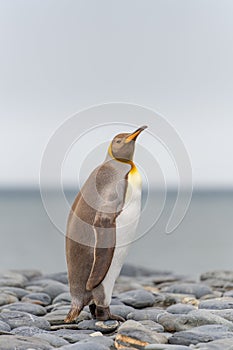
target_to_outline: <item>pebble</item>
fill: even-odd
[[[151,320],[157,322],[159,314],[160,315],[166,313],[164,310],[156,308],[147,308],[149,309],[140,310],[136,310],[128,314],[127,319],[129,320],[131,319],[137,321],[147,320]]]
[[[41,276],[42,276],[42,275],[41,271],[34,269],[23,269],[19,270],[15,269],[14,270],[10,270],[17,273],[19,273],[24,276],[28,279],[31,280],[29,279],[37,278]]]
[[[7,272],[0,273],[0,286],[20,287],[21,288],[25,286],[27,282],[28,281],[26,277],[19,273],[11,271],[5,271]]]
[[[39,328],[37,327],[22,326],[20,327],[14,328],[11,332],[12,334],[16,334],[21,336],[25,336],[28,337],[33,336],[37,334],[44,333],[48,332],[47,331]]]
[[[233,309],[233,298],[229,297],[221,297],[223,298],[218,298],[207,300],[201,301],[199,305],[199,308],[202,309],[210,309],[215,310],[220,309],[218,310],[225,309]]]
[[[0,306],[1,306],[13,303],[18,302],[18,298],[15,296],[11,294],[5,293],[3,292],[2,294],[0,291]]]
[[[198,299],[205,295],[210,294],[212,293],[212,289],[208,286],[204,284],[198,283],[174,283],[161,289],[162,292],[176,293],[181,294],[189,294],[193,295]]]
[[[52,334],[46,333],[38,333],[33,337],[36,338],[41,339],[46,341],[52,346],[56,348],[69,344],[69,342],[58,336]]]
[[[196,310],[196,307],[192,305],[188,304],[177,303],[177,304],[172,305],[168,307],[166,311],[173,314],[186,314],[190,312],[191,311]]]
[[[30,337],[24,337],[8,335],[1,335],[0,338],[0,350],[13,350],[15,349],[20,350],[24,350],[28,349],[33,350],[48,350],[53,349],[50,344],[46,341],[41,339]]]
[[[71,302],[71,297],[69,292],[67,292],[59,294],[55,299],[54,297],[53,304],[60,303],[66,303],[70,304]]]
[[[67,315],[68,310],[66,309],[59,309],[46,314],[44,317],[44,319],[48,321],[51,325],[55,325],[64,324],[64,320]],[[77,322],[83,321],[84,320],[88,320],[91,318],[90,314],[85,311],[82,311],[78,317],[76,321]]]
[[[22,302],[18,302],[14,303],[10,303],[12,304],[2,306],[0,309],[1,310],[20,311],[25,312],[38,316],[44,316],[46,313],[46,309],[43,307],[42,306],[30,303]]]
[[[148,350],[190,350],[190,347],[185,346],[181,345],[162,344],[151,344],[149,345],[148,345],[143,349]]]
[[[113,332],[118,328],[119,324],[119,322],[114,320],[103,321],[91,320],[85,320],[78,323],[78,328],[82,330],[90,330],[99,331],[103,333],[109,333]]]
[[[124,318],[125,320],[129,314],[135,310],[134,308],[123,304],[121,305],[112,305],[110,306],[110,310],[112,314],[115,314]]]
[[[7,323],[11,328],[15,328],[23,326],[34,326],[42,329],[49,330],[50,326],[49,322],[41,317],[36,316],[25,312],[15,311],[5,311],[0,313],[0,320]]]
[[[205,326],[195,327],[189,330],[178,332],[177,332],[169,338],[169,343],[173,344],[184,345],[197,344],[201,342],[203,343],[208,342],[219,339],[223,339],[232,337],[232,332],[229,332],[227,327],[219,325],[203,325]]]
[[[41,275],[38,277],[33,280],[36,280],[47,279],[56,281],[60,282],[64,284],[68,284],[68,277],[67,272],[60,272],[56,273],[53,273],[49,274]]]
[[[92,341],[92,342],[85,343],[81,343],[79,342],[75,344],[68,345],[60,348],[60,350],[109,350],[109,347],[106,346],[102,344],[98,344]]]
[[[51,302],[51,298],[48,294],[44,293],[28,293],[28,294],[24,296],[21,300],[23,302],[31,303],[36,304],[43,306],[46,306],[50,304]]]
[[[114,340],[109,337],[101,335],[102,336],[98,335],[96,336],[88,335],[87,338],[84,339],[79,341],[79,344],[89,343],[91,342],[95,342],[95,344],[101,344],[105,346],[109,349],[110,348],[114,348]]]
[[[200,279],[201,281],[205,281],[210,279],[213,280],[213,279],[220,280],[224,281],[233,282],[233,271],[219,270],[215,270],[217,271],[211,271],[201,274]]]
[[[9,293],[15,296],[19,299],[20,299],[26,295],[28,294],[28,290],[27,292],[26,290],[22,288],[14,287],[6,286],[8,287],[0,287],[0,293]]]
[[[139,290],[134,290],[122,293],[119,294],[119,299],[125,304],[139,309],[147,307],[153,306],[155,302],[155,297],[152,293],[145,290],[143,290],[137,289]]]
[[[11,328],[6,322],[0,321],[0,332],[10,332],[11,330]]]
[[[211,350],[232,350],[233,348],[233,336],[232,338],[224,339],[223,339],[212,341],[208,343],[202,343],[195,345],[197,346],[191,347],[194,349]]]
[[[164,332],[164,327],[158,323],[151,320],[143,320],[138,322],[141,324],[152,331],[158,332],[160,333]]]
[[[156,343],[167,343],[167,339],[163,334],[152,331],[141,324],[139,322],[131,320],[127,321],[121,325],[116,336],[115,343],[115,348],[120,349],[124,346],[137,346],[137,348],[144,347],[149,344]]]
[[[61,330],[53,331],[53,334],[58,336],[61,337],[66,340],[70,343],[75,343],[85,339],[89,339],[89,335],[93,333],[93,330],[81,330],[63,329],[59,329]]]
[[[52,280],[46,280],[42,279],[40,280],[36,280],[30,281],[26,288],[28,290],[34,292],[43,292],[47,294],[53,299],[63,292],[68,292],[69,290],[68,286],[60,282]]]

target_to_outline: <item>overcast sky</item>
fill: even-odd
[[[0,186],[38,186],[41,157],[50,137],[54,132],[70,115],[96,104],[111,102],[127,102],[147,107],[163,115],[177,131],[184,143],[191,159],[195,186],[232,186],[233,176],[232,152],[233,148],[233,19],[233,2],[229,0],[97,0],[45,0],[1,0],[0,5],[0,149],[1,161]],[[65,172],[65,184],[74,185],[76,174],[70,166]],[[91,146],[87,139],[81,154],[90,154]],[[74,158],[79,168],[80,158],[78,152]],[[103,134],[103,143],[112,137]],[[149,151],[156,154],[156,146]],[[135,120],[135,124],[140,123],[140,118]],[[96,138],[102,136],[99,130]],[[120,115],[118,122],[123,121]],[[143,137],[139,141],[143,145]]]

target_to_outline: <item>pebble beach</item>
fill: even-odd
[[[207,350],[228,350],[233,349],[233,271],[208,271],[201,274],[198,279],[188,276],[178,275],[169,271],[160,271],[137,267],[130,265],[125,265],[115,285],[111,306],[112,313],[117,314],[124,318],[126,322],[92,320],[88,306],[84,308],[74,324],[65,324],[64,319],[70,307],[70,297],[66,272],[50,274],[44,274],[36,270],[16,270],[4,271],[0,273],[0,350],[47,350],[51,349],[72,350],[104,350],[113,349],[178,350],[198,349]]]

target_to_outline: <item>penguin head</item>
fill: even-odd
[[[109,152],[112,157],[120,161],[126,162],[131,161],[132,161],[134,152],[135,144],[135,142],[138,136],[143,130],[147,128],[147,126],[142,126],[136,130],[132,133],[122,133],[115,136],[112,141],[109,148]]]

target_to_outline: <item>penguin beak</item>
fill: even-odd
[[[137,137],[141,132],[147,128],[147,126],[143,125],[145,126],[143,126],[139,128],[128,136],[125,141],[125,143],[128,143],[133,140],[135,141]]]

